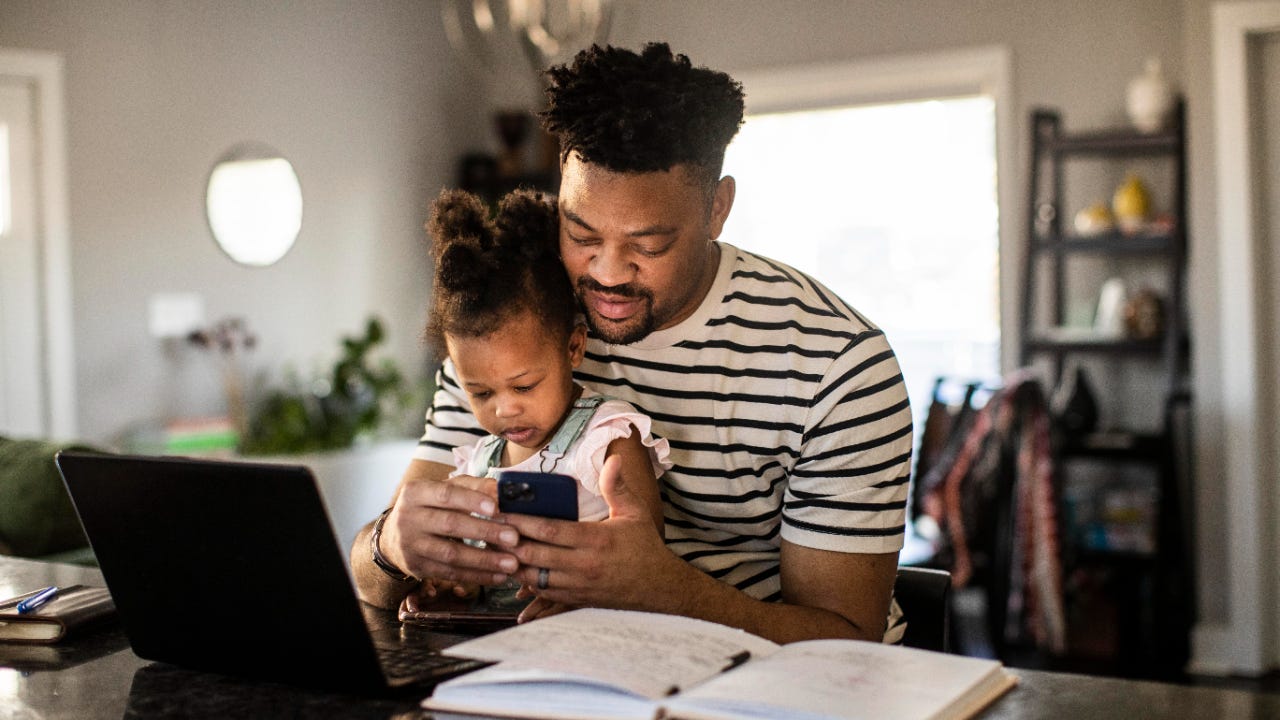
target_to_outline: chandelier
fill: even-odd
[[[449,42],[463,58],[489,73],[500,73],[507,69],[510,55],[521,55],[535,76],[539,76],[549,65],[565,61],[578,51],[594,43],[603,43],[608,34],[612,12],[612,0],[442,0],[443,23]]]

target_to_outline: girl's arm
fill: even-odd
[[[664,526],[664,517],[658,481],[654,474],[649,450],[641,440],[639,431],[633,426],[629,437],[613,439],[606,450],[605,457],[618,456],[621,463],[622,480],[631,491],[644,502],[661,537]]]

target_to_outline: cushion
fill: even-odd
[[[8,554],[24,557],[40,557],[86,547],[88,544],[54,461],[54,454],[62,449],[95,450],[86,446],[35,440],[18,440],[0,437],[0,546]]]

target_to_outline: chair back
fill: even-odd
[[[907,624],[903,640],[905,646],[944,652],[950,652],[951,582],[951,575],[948,571],[928,568],[899,566],[894,587],[894,595],[903,612]]]

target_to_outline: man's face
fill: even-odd
[[[677,166],[669,171],[641,173],[618,173],[582,162],[574,153],[563,164],[559,198],[561,255],[593,332],[610,344],[634,343],[654,331],[674,326],[694,312],[713,283],[719,261],[714,243],[733,202],[733,178],[722,179],[710,203],[688,167]]]

